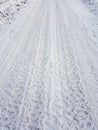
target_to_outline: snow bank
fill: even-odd
[[[4,20],[8,20],[13,18],[14,14],[19,11],[23,4],[25,4],[27,0],[0,0],[0,24],[2,24]]]
[[[92,12],[97,15],[98,15],[98,0],[82,0],[82,1],[90,10]]]

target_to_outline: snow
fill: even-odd
[[[0,3],[0,23],[1,25],[4,21],[4,20],[8,22],[10,19],[14,19],[13,18],[17,11],[18,12],[22,7],[24,3],[25,5],[27,0],[13,0],[15,1],[11,0],[1,0]]]
[[[98,0],[82,0],[84,4],[88,7],[90,11],[94,13],[94,14],[98,16]]]
[[[98,130],[98,57],[98,18],[96,14],[91,11],[85,3],[80,0],[28,0],[25,5],[21,4],[22,0],[6,0],[0,0],[0,11],[5,15],[5,10],[9,9],[11,13],[7,16],[3,18],[1,14],[0,37],[0,130]],[[16,4],[19,4],[19,10],[18,12]]]

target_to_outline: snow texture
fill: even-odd
[[[98,32],[98,17],[88,9],[88,7],[80,0],[28,0],[26,5],[22,4],[22,0],[0,0],[0,9],[1,13],[0,16],[1,20],[0,33],[0,130],[98,130]],[[10,18],[14,14],[15,21],[11,20],[11,24],[7,24]],[[21,7],[23,8],[17,14],[17,10]],[[9,13],[6,17],[6,12]],[[8,9],[11,11],[6,11]]]
[[[92,12],[98,16],[98,0],[82,0],[83,2],[90,10]]]
[[[0,23],[1,25],[3,21],[4,23],[4,19],[5,20],[8,22],[11,18],[12,20],[16,12],[20,12],[19,11],[22,7],[24,3],[25,5],[27,0],[0,0]]]

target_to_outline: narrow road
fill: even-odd
[[[28,13],[27,14],[22,21],[21,26],[14,31],[15,25],[17,28],[17,23],[14,24],[6,35],[5,33],[6,38],[2,38],[0,42],[0,130],[98,130],[98,57],[98,49],[93,43],[90,39],[79,20],[72,10],[67,0],[37,0],[35,3],[33,0],[27,9]]]

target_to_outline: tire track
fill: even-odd
[[[76,63],[77,61],[78,70],[80,70],[80,74],[84,81],[83,82],[85,81],[85,86],[87,87],[83,87],[86,93],[86,95],[89,95],[89,99],[91,103],[92,110],[94,113],[95,118],[96,116],[97,123],[98,121],[98,113],[97,109],[98,111],[98,104],[97,106],[98,99],[97,101],[98,97],[97,95],[98,89],[97,90],[98,82],[98,71],[97,62],[98,62],[97,58],[95,54],[96,51],[92,50],[93,48],[90,49],[88,48],[92,46],[87,47],[86,45],[91,43],[91,40],[89,43],[89,37],[86,38],[86,42],[85,39],[85,37],[86,33],[85,35],[86,31],[85,33],[81,28],[81,25],[80,24],[76,18],[76,15],[74,18],[74,15],[70,14],[70,21],[72,21],[72,26],[67,26],[70,27],[66,30],[69,30],[70,34],[69,35],[71,46],[75,57]],[[68,10],[66,14],[67,16],[68,17],[69,17],[68,12]],[[72,29],[73,31],[75,28],[75,33],[72,33]],[[69,6],[71,5],[68,5],[69,9],[70,8]],[[76,33],[79,32],[79,34]],[[70,38],[71,36],[72,38],[72,39]],[[77,27],[76,25],[77,22]],[[78,35],[78,39],[77,37]],[[88,44],[87,42],[88,40]]]
[[[37,54],[34,65],[34,68],[32,72],[32,76],[30,77],[32,77],[31,81],[29,85],[27,84],[29,86],[27,91],[26,92],[25,100],[24,101],[24,105],[22,109],[21,114],[20,116],[21,116],[21,121],[20,121],[21,123],[17,129],[29,129],[36,130],[40,128],[40,130],[42,126],[40,126],[39,126],[41,122],[40,120],[42,111],[42,108],[44,104],[44,98],[45,90],[44,92],[45,87],[43,82],[43,78],[41,77],[43,77],[45,72],[45,68],[48,58],[47,59],[48,54],[46,53],[47,51],[46,52],[47,46],[46,46],[48,31],[46,34],[46,26],[47,28],[46,24],[46,20],[48,23],[46,15],[47,13],[47,8],[44,12],[44,16],[42,25],[42,29],[41,29],[39,41],[40,45],[38,49]],[[23,117],[22,117],[21,115],[23,115]],[[45,41],[46,39],[46,43]]]
[[[0,89],[2,88],[1,93],[0,99],[1,105],[0,103],[1,111],[2,113],[0,114],[1,118],[0,119],[1,119],[0,124],[1,124],[0,128],[3,130],[12,129],[16,130],[15,129],[17,122],[17,115],[19,111],[19,106],[21,106],[21,101],[23,94],[25,90],[25,84],[28,76],[29,70],[30,65],[35,56],[37,50],[34,49],[38,49],[37,47],[37,41],[36,38],[38,37],[34,37],[35,42],[33,40],[32,38],[31,44],[30,42],[28,46],[24,46],[19,53],[19,54],[16,59],[16,60],[11,67],[8,74],[2,79],[2,83]],[[36,22],[37,28],[35,28],[34,35],[35,36],[38,36],[38,32],[40,31],[42,15],[42,12],[41,14],[37,21],[39,22],[37,24]],[[33,41],[35,44],[36,42],[36,44],[32,45],[31,45]],[[34,36],[33,35],[31,35],[32,37]],[[44,12],[44,10],[41,11]],[[33,53],[32,51],[33,49]],[[6,79],[6,83],[5,81]],[[3,98],[2,96],[3,94]],[[33,66],[33,63],[32,64]]]
[[[98,128],[97,124],[95,122],[94,116],[91,110],[89,101],[87,100],[85,95],[85,91],[84,91],[82,86],[85,85],[81,79],[79,73],[78,74],[78,69],[76,65],[74,56],[70,45],[69,41],[65,40],[69,37],[65,37],[66,31],[65,24],[64,26],[65,21],[62,20],[60,25],[59,32],[58,36],[56,37],[59,37],[63,38],[58,40],[60,44],[59,45],[59,50],[58,48],[61,58],[60,56],[61,62],[59,63],[64,63],[60,65],[64,67],[65,68],[59,67],[62,68],[61,71],[65,69],[65,74],[63,74],[64,72],[61,73],[61,74],[63,77],[63,78],[60,79],[64,79],[64,78],[64,75],[66,80],[67,79],[67,86],[69,90],[67,90],[64,87],[66,83],[66,82],[62,83],[63,87],[62,90],[62,94],[64,99],[64,105],[62,106],[66,106],[66,110],[65,117],[66,115],[68,120],[69,119],[69,121],[68,121],[71,128],[68,129],[72,129],[74,126],[74,129],[95,129],[97,130]],[[66,98],[66,91],[69,91],[69,94]],[[57,13],[60,14],[57,16],[61,16],[59,15],[64,13],[61,12]],[[58,1],[59,6],[60,8],[60,3]],[[58,19],[64,19],[59,17]],[[60,52],[60,47],[62,47],[61,50]],[[60,30],[63,30],[62,33]],[[62,8],[63,6],[63,5],[61,6]],[[66,74],[67,76],[65,76]],[[69,114],[69,118],[68,117]]]

